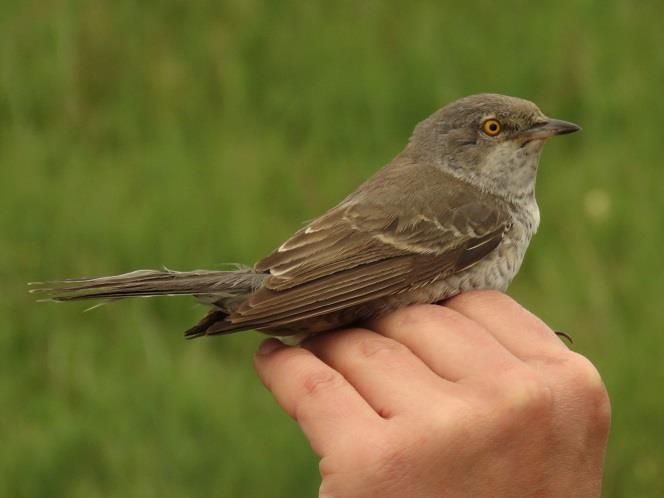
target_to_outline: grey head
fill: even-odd
[[[496,94],[477,94],[460,99],[447,105],[417,125],[404,154],[425,160],[458,178],[468,182],[487,192],[510,199],[533,195],[539,158],[544,142],[552,136],[570,133],[580,130],[579,125],[548,117],[533,103],[523,99]]]

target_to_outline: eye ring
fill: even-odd
[[[500,134],[502,130],[502,125],[497,119],[493,118],[489,118],[484,121],[481,126],[483,133],[490,137],[494,137]]]

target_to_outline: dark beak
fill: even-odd
[[[573,123],[557,119],[547,118],[546,120],[538,123],[523,132],[522,135],[529,141],[541,139],[546,139],[558,135],[573,133],[582,129],[579,126]]]

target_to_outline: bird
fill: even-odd
[[[300,229],[268,255],[251,266],[239,266],[231,270],[139,270],[118,275],[39,283],[32,291],[51,301],[112,300],[138,296],[191,295],[210,308],[207,314],[184,334],[186,339],[253,329],[275,336],[308,335],[362,323],[396,309],[415,304],[435,303],[476,288],[505,291],[519,269],[530,241],[541,221],[535,194],[536,177],[543,144],[551,137],[580,131],[579,125],[546,116],[532,101],[487,92],[456,99],[416,125],[404,149],[342,201]]]

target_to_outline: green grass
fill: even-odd
[[[304,222],[332,205],[401,149],[415,123],[451,99],[484,90],[532,98],[549,114],[580,123],[585,131],[546,146],[538,187],[543,223],[510,293],[553,325],[574,335],[576,349],[591,358],[603,374],[613,401],[614,419],[605,483],[605,496],[664,497],[664,334],[664,262],[664,172],[662,154],[664,63],[660,5],[653,1],[463,2],[417,1],[401,2],[195,1],[0,1],[0,497],[122,497],[315,496],[318,483],[316,460],[294,423],[282,414],[252,373],[251,359],[259,334],[185,342],[180,333],[204,312],[186,298],[117,303],[83,314],[84,305],[37,305],[25,291],[25,281],[120,272],[140,267],[200,268],[231,262],[253,263]]]

